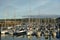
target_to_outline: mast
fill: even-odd
[[[54,17],[54,31],[55,29],[56,21]]]
[[[29,12],[31,15],[31,0],[29,2]],[[30,16],[29,19],[29,26],[31,26],[30,23],[31,19],[30,21]]]
[[[38,18],[38,23],[39,21],[38,25],[40,26],[40,18]],[[38,14],[40,17],[40,9],[39,7]]]
[[[7,5],[6,3],[7,7],[5,11],[5,26],[4,24],[5,27],[4,28],[8,27],[7,26],[6,22],[7,20],[8,11],[8,7],[9,1],[7,1]]]
[[[48,21],[48,25],[49,23],[49,17],[47,21]]]
[[[46,18],[44,18],[45,21],[44,26],[45,24],[45,28],[47,31],[46,24]]]
[[[16,9],[14,9],[14,28],[16,25]]]
[[[32,26],[34,26],[33,23],[33,18],[31,19],[32,23]]]
[[[6,12],[5,14],[5,29],[6,27]]]
[[[7,20],[8,10],[7,12],[8,7],[5,12],[6,12],[5,15],[5,27],[3,28],[7,28]]]

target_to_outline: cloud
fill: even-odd
[[[45,15],[60,15],[60,11],[59,13],[60,9],[60,2],[57,0],[52,0],[54,1],[50,0],[46,2],[46,4],[38,6],[38,7],[33,10],[35,13],[35,11],[39,11],[41,12],[36,14],[40,15],[38,14],[42,15],[44,14]]]
[[[54,15],[56,14],[57,16],[57,14],[60,15],[60,0],[0,0],[0,13],[2,16],[2,17],[0,15],[0,18],[3,18],[4,17],[3,14],[4,14],[4,10],[6,10],[10,13],[7,14],[9,14],[9,18],[13,18],[14,14],[14,11],[16,11],[16,17],[20,17],[26,15],[40,15],[38,14],[43,15],[43,14],[47,15],[51,15],[49,14]],[[29,10],[31,10],[31,11],[30,13]],[[40,10],[40,14],[39,12]],[[31,9],[30,8],[31,6]]]

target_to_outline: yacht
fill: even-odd
[[[26,35],[27,34],[25,29],[19,29],[21,30],[17,30],[12,34],[17,36]]]
[[[45,31],[44,33],[45,39],[48,39],[49,35],[49,31]]]
[[[8,30],[4,30],[0,32],[2,33],[0,34],[8,34]]]

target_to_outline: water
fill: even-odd
[[[5,35],[6,36],[1,36],[1,40],[59,40],[59,39],[54,38],[50,37],[47,39],[44,38],[46,37],[42,36],[39,38],[38,38],[35,36],[29,36],[29,39],[28,36],[18,36],[17,38],[17,36]]]

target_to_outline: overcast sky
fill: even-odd
[[[14,14],[16,17],[17,18],[22,18],[22,16],[29,15],[60,15],[60,0],[0,0],[0,18],[14,18]]]

